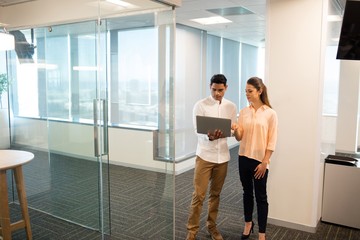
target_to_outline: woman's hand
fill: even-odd
[[[242,139],[242,131],[238,124],[234,123],[231,127],[233,131],[233,135],[234,135],[236,140],[239,141]]]
[[[273,151],[271,150],[266,150],[265,155],[260,165],[259,163],[258,165],[255,169],[255,173],[254,175],[255,179],[259,179],[264,177],[267,169],[267,166],[270,162],[270,158],[272,154]]]
[[[255,173],[254,175],[255,179],[259,179],[264,177],[267,169],[267,162],[263,162],[259,164],[258,164],[256,168],[255,169]]]

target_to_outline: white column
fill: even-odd
[[[349,153],[354,153],[357,151],[358,143],[358,131],[359,87],[359,81],[360,63],[359,61],[345,60],[341,60],[340,69],[339,93],[338,110],[337,124],[336,139],[336,152]]]
[[[273,155],[270,167],[268,186],[269,212],[269,222],[278,225],[293,228],[310,232],[314,232],[320,217],[323,166],[321,162],[321,123],[323,78],[322,74],[324,54],[323,48],[325,41],[323,30],[326,25],[323,14],[327,12],[327,0],[304,0],[300,1],[286,0],[269,0],[267,8],[266,65],[265,83],[268,87],[270,101],[278,115],[279,122],[278,141],[277,148]]]

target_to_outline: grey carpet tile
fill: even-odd
[[[32,232],[34,240],[60,240],[91,239],[101,239],[99,232],[70,223],[43,213],[29,208],[29,213],[30,215]],[[12,222],[16,221],[20,217],[21,213],[20,207],[16,204],[11,204],[11,216]],[[12,240],[26,240],[26,234],[24,229],[20,229],[12,233]]]
[[[192,187],[193,171],[192,169],[175,177],[175,185],[171,175],[119,166],[110,165],[103,168],[105,176],[109,176],[110,182],[104,182],[104,189],[110,191],[109,206],[105,207],[105,215],[111,219],[111,236],[106,235],[105,240],[172,240],[174,234],[176,240],[186,239],[186,224],[193,186]],[[96,171],[97,167],[96,163],[86,160],[71,158],[55,154],[46,154],[42,152],[33,151],[36,157],[32,162],[24,167],[24,171],[28,200],[30,207],[30,215],[34,240],[96,240],[101,239],[101,235],[97,231],[68,222],[44,213],[46,211],[65,217],[77,222],[87,224],[95,228],[99,226],[98,218],[99,214],[97,207],[99,203],[97,194],[98,184]],[[220,209],[218,217],[218,228],[222,233],[225,240],[239,240],[244,226],[241,187],[237,166],[237,148],[231,150],[232,159],[229,163],[228,173],[221,197]],[[267,231],[267,240],[360,240],[360,230],[335,225],[321,222],[315,234],[281,227],[269,224]],[[210,239],[205,226],[207,214],[207,200],[206,198],[201,217],[201,225],[197,239]],[[12,221],[19,219],[21,213],[17,204],[11,204]],[[26,239],[25,231],[21,229],[13,233],[13,240],[22,240]],[[250,240],[257,240],[257,230],[255,226],[255,233],[251,235]],[[171,195],[176,188],[175,205]],[[105,225],[109,231],[110,226],[106,225],[110,221],[106,220]],[[33,209],[41,209],[42,212]],[[8,179],[11,181],[11,174]]]

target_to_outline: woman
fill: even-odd
[[[236,139],[240,141],[239,154],[239,170],[240,178],[243,188],[243,198],[245,221],[245,227],[241,239],[248,239],[254,228],[254,223],[252,219],[254,206],[253,195],[254,189],[257,206],[259,230],[259,240],[265,240],[265,236],[268,213],[268,207],[266,186],[270,161],[270,157],[275,149],[277,138],[277,115],[270,105],[267,93],[267,89],[261,78],[253,77],[247,81],[246,90],[246,96],[250,105],[242,109],[239,114],[238,127],[234,133]]]

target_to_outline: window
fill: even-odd
[[[158,103],[158,35],[157,28],[142,28],[138,29],[115,31],[112,35],[116,34],[112,39],[111,46],[116,45],[117,52],[112,57],[118,65],[111,65],[115,68],[112,72],[111,79],[111,100],[112,112],[116,113],[111,115],[111,123],[116,124],[128,124],[133,125],[157,127]]]
[[[101,56],[97,56],[97,34],[95,23],[93,21],[66,25],[53,26],[51,33],[46,29],[25,30],[21,31],[25,36],[27,40],[34,39],[35,51],[33,57],[34,63],[17,63],[12,74],[16,80],[12,90],[14,115],[23,117],[44,118],[77,122],[91,122],[93,115],[93,101],[97,96],[97,88],[99,84],[103,90],[101,94],[106,91],[106,73],[110,73],[108,79],[110,106],[110,124],[114,125],[141,126],[157,128],[158,114],[158,29],[154,27],[146,27],[122,30],[111,30],[108,34],[100,37],[109,36],[111,40],[107,49],[106,44],[101,45]],[[98,60],[104,63],[104,69],[97,69]],[[109,55],[109,71],[107,71],[105,61],[107,55]],[[13,51],[11,59],[16,59],[15,51]],[[97,75],[100,70],[100,77]]]

